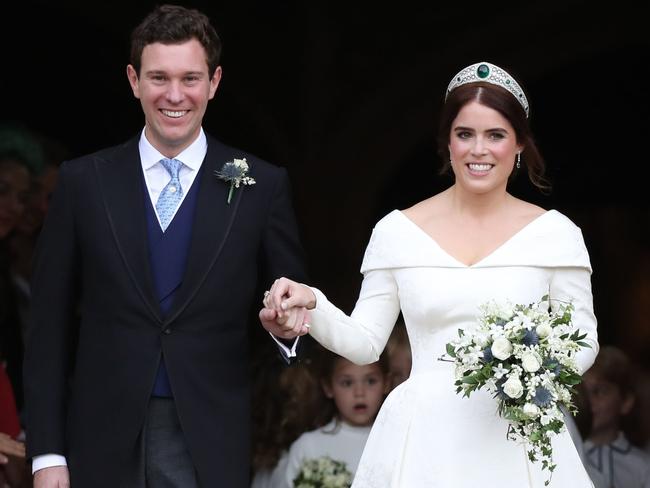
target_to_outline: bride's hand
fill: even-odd
[[[279,318],[274,309],[264,308],[259,312],[259,318],[263,326],[268,332],[277,337],[283,339],[292,339],[307,334],[309,330],[309,313],[305,307],[295,307],[285,313],[283,318]]]
[[[309,287],[283,277],[276,280],[270,290],[265,300],[265,306],[275,310],[279,319],[283,319],[292,308],[296,307],[303,307],[307,309],[313,309],[316,305],[316,298],[314,293]]]
[[[307,308],[314,308],[316,300],[314,295],[310,288],[285,278],[276,279],[270,290],[265,292],[263,302],[265,308],[259,312],[259,318],[264,328],[274,336],[285,339],[291,339],[306,334],[309,329],[309,314]]]

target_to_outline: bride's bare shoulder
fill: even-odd
[[[515,209],[517,214],[523,219],[532,220],[546,213],[548,209],[545,209],[539,206],[523,200],[515,198]]]
[[[415,222],[422,222],[436,216],[444,213],[444,209],[446,208],[448,199],[446,190],[445,191],[419,202],[412,206],[402,211],[406,216]]]
[[[519,227],[523,227],[535,220],[539,217],[548,212],[547,210],[539,206],[513,197],[513,204],[511,208],[510,218],[512,223]]]

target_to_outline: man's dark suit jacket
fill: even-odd
[[[252,307],[262,301],[254,292],[281,275],[304,281],[303,256],[291,203],[287,172],[209,137],[207,154],[194,185],[200,185],[186,272],[171,311],[164,320],[153,289],[145,224],[145,189],[136,137],[125,144],[64,163],[38,246],[33,277],[33,321],[25,361],[28,455],[59,453],[68,457],[72,488],[120,487],[119,477],[133,462],[160,358],[163,353],[182,427],[202,487],[247,487],[249,472],[249,431],[248,324]],[[246,156],[255,185],[239,187],[228,205],[229,184],[213,175],[228,161]],[[80,317],[78,328],[74,325],[77,312]]]

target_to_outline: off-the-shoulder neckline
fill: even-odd
[[[533,227],[547,216],[558,212],[552,209],[544,212],[533,219],[483,257],[475,262],[468,265],[452,255],[452,254],[443,248],[435,239],[412,220],[401,210],[395,210],[392,212],[399,215],[443,253],[463,268],[473,268],[479,266],[511,242]]]

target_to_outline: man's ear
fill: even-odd
[[[222,77],[222,70],[221,66],[218,66],[215,70],[215,71],[210,81],[209,99],[213,98],[217,90],[219,84]]]
[[[140,98],[139,93],[139,81],[138,74],[133,66],[130,63],[127,67],[127,77],[133,92],[134,96],[139,99]]]

